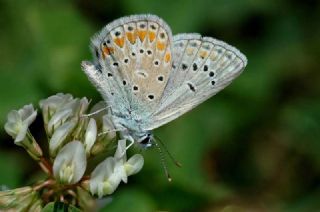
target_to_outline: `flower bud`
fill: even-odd
[[[26,210],[35,198],[37,194],[32,188],[32,187],[27,186],[29,187],[16,188],[18,189],[4,191],[0,191],[0,210],[17,211],[21,211]]]
[[[84,141],[84,145],[87,155],[91,155],[90,154],[91,149],[94,144],[96,140],[97,134],[97,127],[95,119],[91,118],[90,118],[86,131]]]

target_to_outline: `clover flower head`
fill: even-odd
[[[46,174],[44,178],[32,186],[6,191],[0,191],[0,211],[4,210],[21,211],[42,211],[56,206],[51,200],[56,200],[67,203],[69,205],[74,203],[86,211],[92,211],[95,207],[95,200],[93,195],[100,197],[111,194],[117,189],[121,182],[128,183],[128,177],[140,171],[143,165],[144,161],[143,157],[139,154],[135,154],[127,160],[126,148],[126,140],[117,141],[117,135],[114,123],[105,102],[100,102],[91,108],[89,108],[90,102],[87,98],[74,98],[72,95],[59,93],[42,100],[39,103],[43,118],[43,122],[46,135],[46,139],[41,139],[48,142],[42,146],[49,146],[47,154],[43,154],[40,147],[29,128],[36,118],[37,112],[30,103],[19,110],[12,110],[8,115],[8,119],[5,125],[5,130],[14,140],[15,144],[22,146],[39,165]],[[95,161],[92,163],[91,159],[97,159],[108,156],[94,168],[91,174],[87,165],[96,165]],[[114,149],[115,142],[117,146],[116,151]]]

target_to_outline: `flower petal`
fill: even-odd
[[[73,184],[78,182],[82,177],[86,169],[86,164],[87,164],[85,151],[83,146],[81,142],[79,141],[72,141],[64,146],[60,151],[54,161],[53,167],[53,171],[55,178],[64,184]]]
[[[96,140],[97,134],[97,127],[95,119],[91,118],[90,118],[86,131],[85,135],[84,144],[87,155],[88,154],[90,153],[91,149],[94,144]]]
[[[71,120],[66,122],[62,125],[53,133],[52,137],[49,142],[49,145],[50,155],[53,156],[57,153],[56,152],[61,145],[62,145],[64,141],[67,137],[72,131],[75,127],[77,123],[77,120],[75,119],[71,119]]]
[[[142,155],[140,154],[136,154],[130,158],[125,164],[125,169],[127,176],[129,176],[138,173],[142,168],[144,164],[144,159]]]
[[[117,149],[115,153],[114,157],[118,159],[116,160],[126,161],[126,140],[124,139],[122,139],[118,141],[118,144]]]
[[[71,116],[73,111],[69,108],[70,109],[67,109],[59,111],[53,115],[49,122],[48,121],[48,126],[47,126],[49,134],[51,135],[53,132],[55,130],[61,125]]]
[[[114,159],[111,157],[109,157],[106,159],[97,166],[92,173],[91,176],[89,184],[90,186],[90,191],[92,194],[96,194],[101,198],[102,196],[112,194],[116,189],[120,183],[121,179],[118,175],[114,173],[115,163]]]

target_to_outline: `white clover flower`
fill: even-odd
[[[91,118],[90,118],[86,131],[84,141],[84,145],[87,155],[89,155],[92,147],[94,144],[96,140],[97,136],[97,125],[95,119]]]
[[[68,102],[70,102],[73,98],[71,94],[67,94],[59,93],[58,94],[51,96],[46,99],[41,100],[39,104],[43,112],[43,117],[45,125],[47,125],[49,121],[49,120],[53,115],[58,110],[64,105]]]
[[[37,115],[37,111],[35,111],[32,104],[28,104],[30,105],[25,105],[22,109],[18,110],[13,110],[9,113],[7,118],[8,120],[6,124],[5,125],[5,129],[8,134],[13,137],[15,144],[19,145],[19,143],[23,141],[25,139],[27,132],[28,128],[35,119]]]
[[[73,98],[74,97],[70,94],[67,94],[59,93],[55,95],[53,95],[51,96],[46,99],[40,100],[40,102],[39,104],[41,109],[43,110],[45,109],[50,111],[47,112],[55,112],[64,105],[68,102],[70,102]],[[49,114],[52,115],[52,114],[53,113]]]
[[[49,146],[50,154],[51,156],[55,156],[57,151],[61,147],[68,136],[69,135],[70,135],[72,131],[75,127],[77,123],[77,120],[75,119],[71,119],[71,120],[66,122],[56,129],[51,138],[49,142]]]
[[[97,194],[100,199],[102,196],[112,194],[116,189],[120,183],[121,179],[118,175],[114,174],[115,164],[114,158],[112,157],[108,157],[95,168],[91,175],[90,182],[90,192],[93,194]]]
[[[40,106],[43,112],[43,117],[47,133],[50,137],[56,129],[73,116],[79,116],[84,113],[85,113],[89,105],[89,101],[85,97],[81,99],[77,98],[73,98],[71,94],[62,94],[60,93],[40,101]]]
[[[79,141],[72,141],[64,146],[59,152],[53,163],[53,173],[55,177],[60,183],[65,184],[74,184],[78,182],[83,176],[84,173],[86,169],[86,163],[87,165],[85,150],[82,143]]]
[[[112,194],[116,189],[122,180],[123,182],[127,183],[127,177],[140,171],[144,163],[144,159],[140,154],[136,154],[127,161],[126,152],[126,140],[119,140],[117,149],[114,157],[109,157],[99,164],[94,170],[91,175],[89,185],[91,194],[97,194],[101,198],[102,196]]]
[[[124,140],[119,140],[118,143],[118,147],[115,153],[114,159],[116,164],[115,167],[115,171],[121,178],[123,182],[127,183],[127,177],[129,176],[137,173],[142,169],[144,162],[142,155],[138,154],[133,155],[127,162],[126,149],[126,141]]]
[[[28,129],[31,124],[35,119],[37,115],[37,111],[35,111],[32,104],[28,105],[26,105],[21,109],[17,111],[18,110],[12,110],[8,115],[8,119],[5,125],[5,129],[8,134],[14,139],[14,143],[17,145],[22,146],[29,154],[33,159],[38,160],[39,160],[42,155],[42,151],[41,149],[31,134],[32,133],[29,133]]]

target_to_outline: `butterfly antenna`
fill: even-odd
[[[155,135],[154,135],[157,141],[159,141],[161,145],[164,149],[174,164],[178,167],[182,167],[182,164],[173,157],[171,153],[170,153],[168,149],[165,145],[161,140],[160,138]]]
[[[160,147],[155,139],[153,139],[155,145],[158,151],[160,156],[160,160],[162,165],[164,169],[165,174],[169,182],[173,181],[172,180],[172,179],[168,171],[167,165],[166,164],[164,155],[161,148]]]

